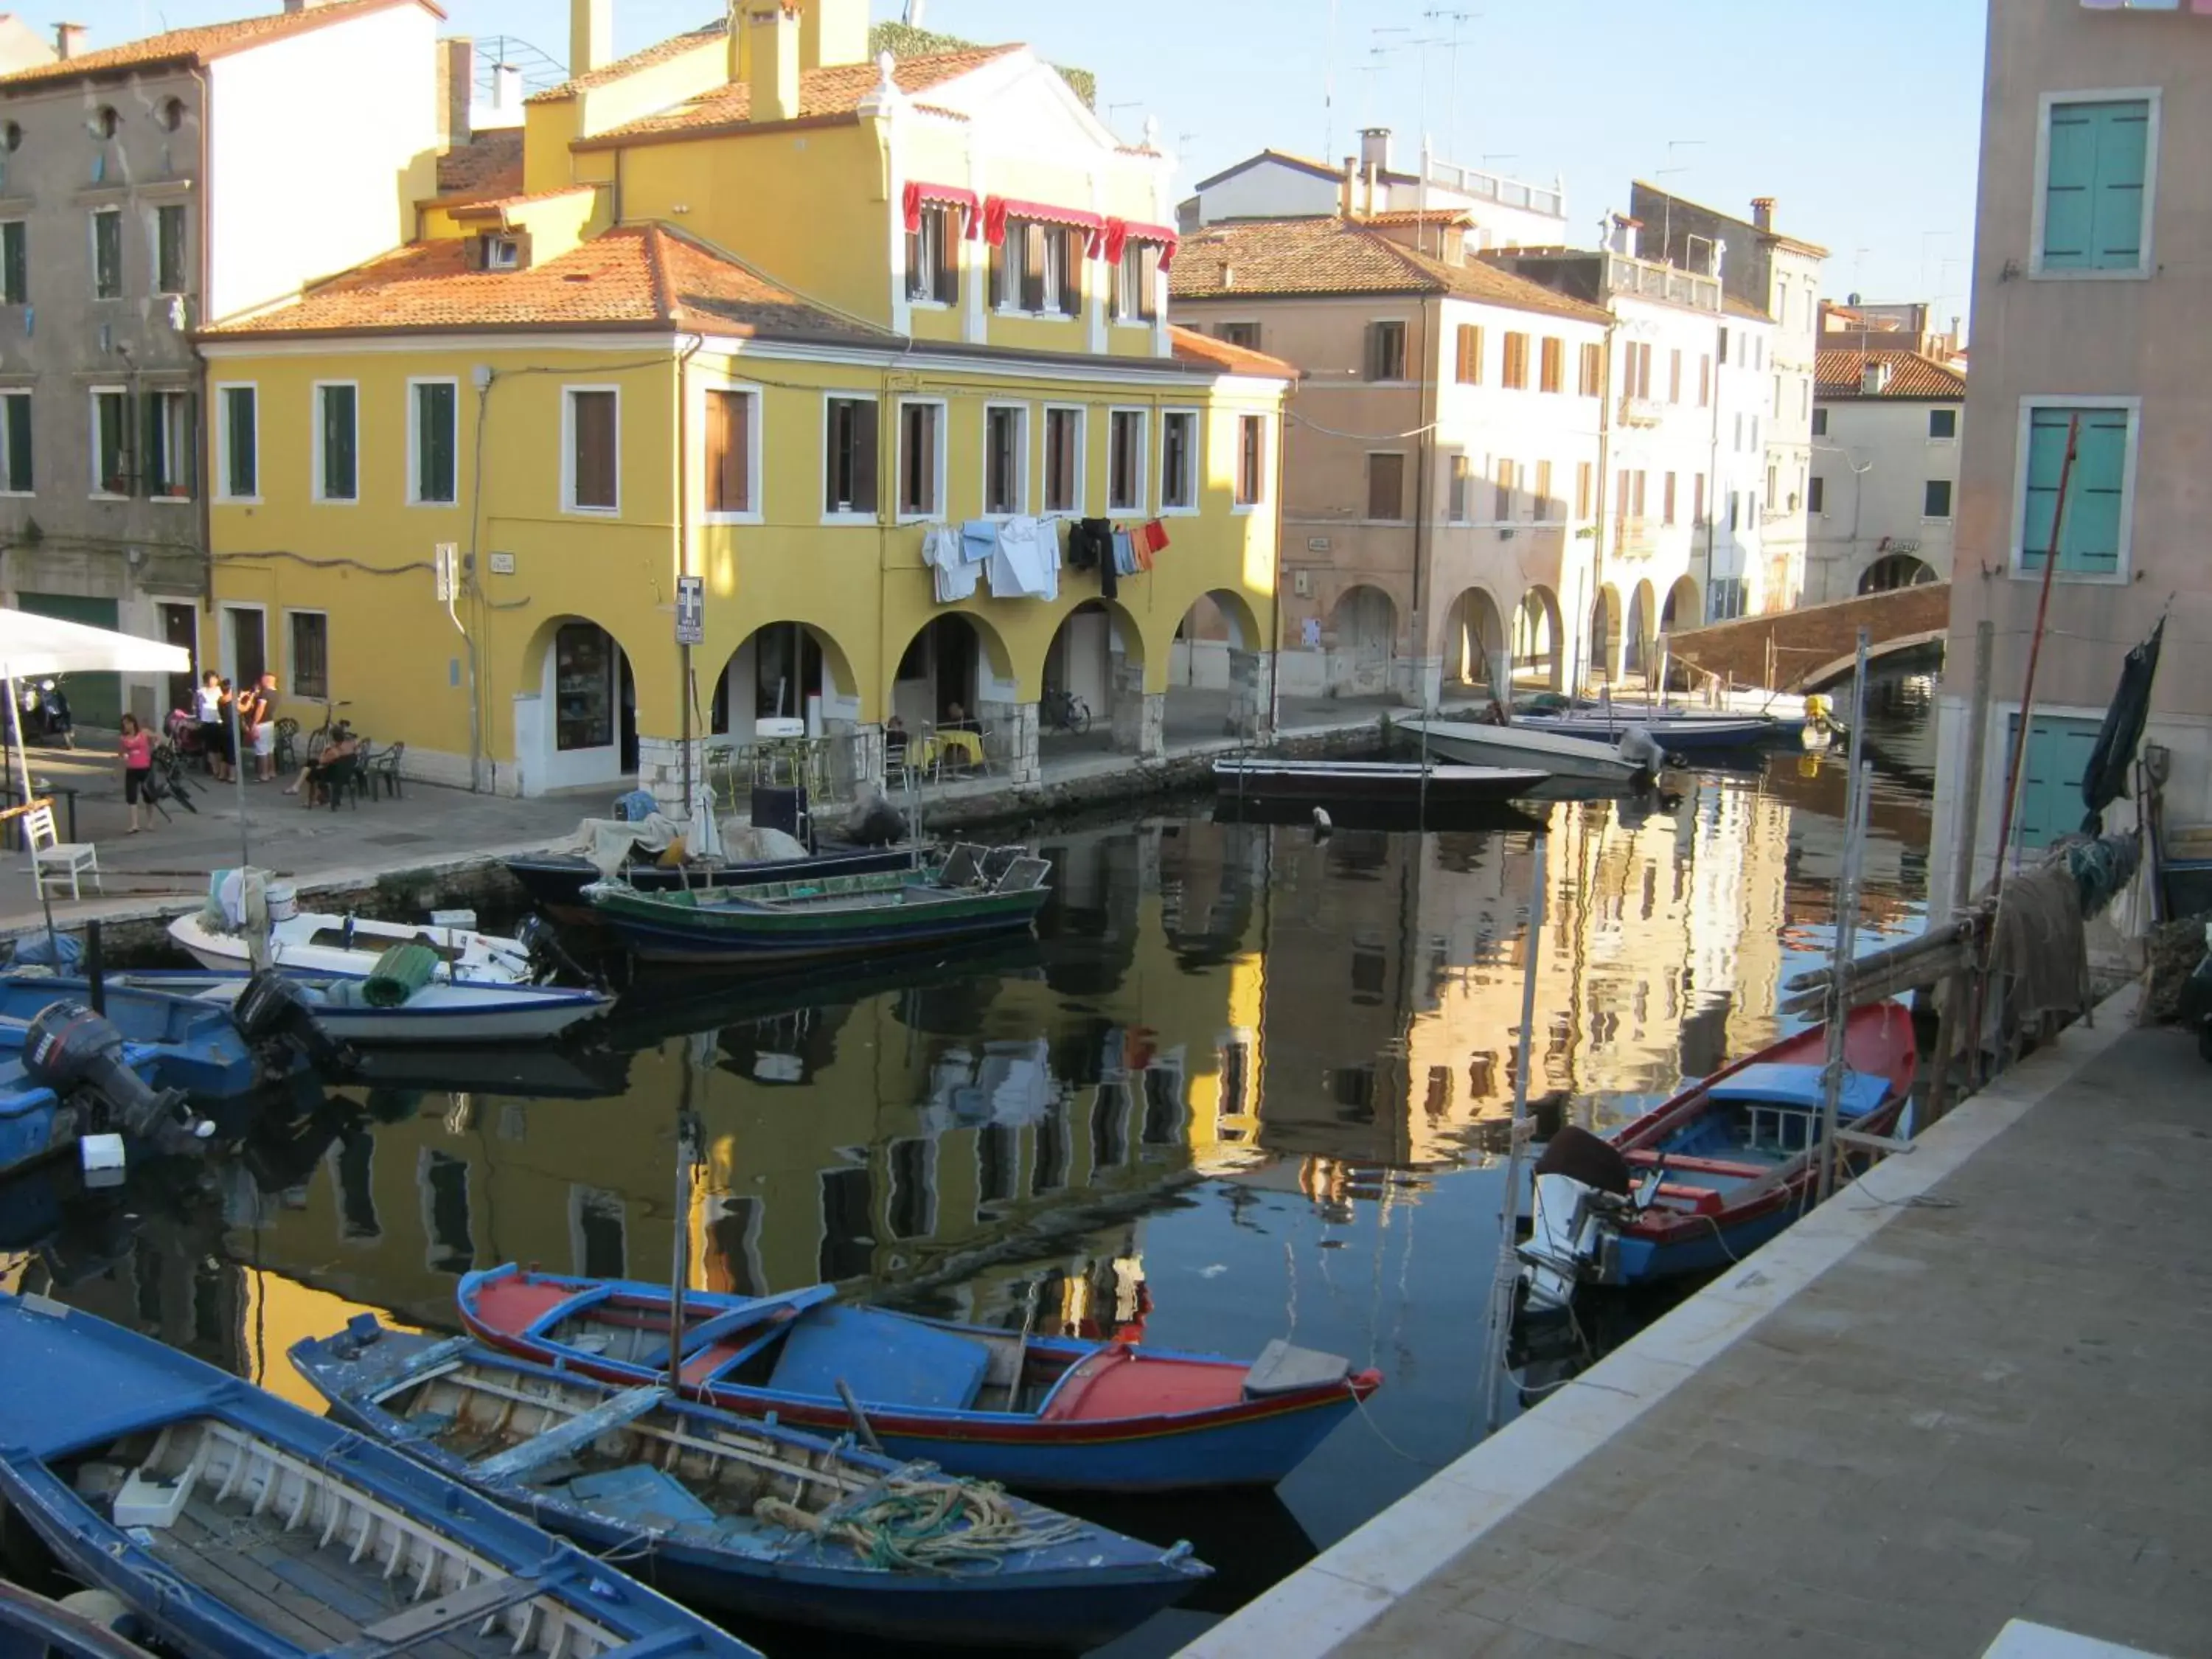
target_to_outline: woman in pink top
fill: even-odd
[[[124,763],[125,793],[131,816],[131,834],[139,833],[142,827],[140,820],[142,803],[146,810],[146,828],[153,827],[153,804],[146,788],[152,766],[151,739],[133,714],[122,715],[118,750]]]

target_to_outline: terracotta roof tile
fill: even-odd
[[[1303,371],[1288,362],[1180,325],[1170,325],[1172,354],[1180,361],[1210,365],[1238,374],[1297,380]]]
[[[200,64],[276,39],[402,5],[420,4],[442,20],[446,14],[428,0],[335,0],[330,3],[290,13],[282,10],[234,21],[173,30],[0,76],[0,91],[161,64]]]
[[[726,21],[719,19],[706,26],[665,39],[638,52],[532,95],[526,101],[533,103],[556,100],[611,83],[726,35]]]
[[[653,225],[616,228],[544,264],[521,271],[485,272],[469,269],[470,243],[462,238],[411,244],[319,285],[292,306],[205,331],[204,337],[227,339],[268,335],[471,330],[507,327],[660,325],[762,335],[888,341],[891,337],[825,313],[672,228]]]
[[[579,143],[579,149],[609,146],[636,137],[746,125],[750,121],[750,86],[733,82],[668,110],[621,125]],[[799,119],[809,119],[851,113],[878,82],[878,70],[873,63],[830,65],[805,71],[800,78]],[[1022,47],[1018,45],[1004,45],[901,59],[894,64],[894,81],[901,91],[911,96],[947,82]]]
[[[1902,349],[1856,349],[1824,347],[1816,353],[1815,395],[1826,401],[1881,398],[1911,400],[1960,400],[1966,396],[1966,382],[1965,374],[1918,352]],[[1872,394],[1864,390],[1863,373],[1870,362],[1887,364],[1890,373],[1883,391]]]
[[[475,134],[467,144],[453,148],[438,158],[436,180],[439,196],[503,197],[520,191],[523,180],[523,131],[520,127],[492,130]]]
[[[1170,276],[1171,297],[1183,301],[1277,296],[1311,296],[1353,293],[1438,294],[1506,307],[1598,323],[1609,321],[1607,311],[1484,264],[1453,264],[1411,250],[1355,222],[1326,216],[1218,224],[1200,228],[1182,240]]]

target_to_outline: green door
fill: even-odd
[[[67,676],[63,683],[76,725],[114,729],[118,724],[123,706],[120,677],[111,673],[76,673]],[[24,612],[119,631],[118,603],[115,599],[23,592],[18,595],[20,606]]]

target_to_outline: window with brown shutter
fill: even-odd
[[[1020,306],[1025,311],[1041,312],[1044,309],[1048,290],[1048,244],[1044,228],[1025,223],[1007,228],[1006,237],[1010,247],[1018,236],[1022,250]]]
[[[1702,525],[1706,519],[1706,478],[1704,473],[1697,473],[1693,477],[1692,521],[1692,525]]]
[[[739,391],[711,388],[706,394],[706,465],[708,511],[721,513],[744,513],[752,510],[750,480],[751,393]]]
[[[1683,354],[1680,349],[1674,349],[1670,352],[1668,401],[1679,405],[1681,400],[1683,370]]]
[[[939,513],[940,455],[939,441],[940,408],[933,403],[906,403],[900,406],[900,459],[897,501],[899,514],[909,517],[930,517]]]
[[[1071,228],[1055,228],[1049,233],[1054,248],[1053,273],[1058,283],[1055,303],[1060,314],[1074,318],[1081,313],[1083,301],[1082,283],[1087,243],[1085,233]]]
[[[1558,393],[1563,390],[1564,376],[1564,341],[1557,337],[1546,337],[1540,341],[1540,390],[1547,393]]]
[[[1406,378],[1406,344],[1405,325],[1399,321],[1376,321],[1368,325],[1365,378],[1370,381],[1395,381]]]
[[[1265,417],[1253,415],[1239,416],[1239,446],[1235,501],[1237,506],[1255,506],[1261,501],[1265,476],[1263,451]]]
[[[1453,523],[1468,522],[1472,476],[1468,459],[1463,453],[1451,455],[1449,479],[1448,518]]]
[[[1460,325],[1456,331],[1455,379],[1458,383],[1467,385],[1480,385],[1482,379],[1484,336],[1482,327],[1474,325]]]
[[[1082,509],[1081,456],[1083,411],[1069,408],[1048,408],[1045,413],[1044,443],[1044,510],[1048,513],[1079,513]]]
[[[1704,408],[1710,405],[1711,395],[1712,358],[1711,354],[1701,354],[1699,363],[1698,405]]]
[[[569,391],[572,445],[570,507],[578,510],[612,512],[617,508],[618,436],[617,424],[617,394],[611,391]]]
[[[1401,520],[1405,516],[1404,494],[1405,456],[1399,453],[1373,453],[1367,457],[1368,486],[1368,518],[1378,520]]]
[[[1595,343],[1586,343],[1581,349],[1581,362],[1578,380],[1578,395],[1595,398],[1601,394],[1604,365],[1603,348]]]
[[[1547,459],[1536,463],[1534,489],[1534,505],[1532,516],[1540,521],[1550,520],[1553,516],[1553,504],[1552,497],[1553,463]]]
[[[1502,384],[1508,389],[1527,389],[1528,376],[1529,335],[1519,332],[1509,332],[1504,336]]]
[[[985,513],[1010,515],[1024,510],[1027,409],[1012,405],[992,405],[985,410]]]
[[[1672,526],[1676,521],[1677,474],[1670,471],[1662,475],[1662,523]]]
[[[1646,518],[1646,490],[1647,473],[1641,469],[1632,473],[1632,517],[1638,520]]]
[[[1586,520],[1591,516],[1594,475],[1592,463],[1584,461],[1577,463],[1575,509],[1576,519]]]
[[[1515,515],[1515,499],[1518,474],[1517,465],[1514,460],[1501,459],[1496,462],[1494,520],[1500,522],[1510,521]]]

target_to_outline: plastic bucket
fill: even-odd
[[[295,919],[299,914],[296,890],[288,883],[268,886],[265,894],[268,915],[271,924]]]

